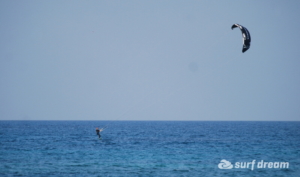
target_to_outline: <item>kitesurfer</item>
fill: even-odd
[[[99,129],[97,126],[96,130],[96,134],[97,134],[100,139],[101,137],[100,132],[104,130],[103,129]]]

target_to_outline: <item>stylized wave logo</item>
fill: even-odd
[[[222,159],[218,165],[219,168],[222,169],[232,169],[233,168],[233,164],[232,166],[231,162],[228,161],[224,159],[223,160]]]

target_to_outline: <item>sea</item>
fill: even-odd
[[[0,121],[0,176],[24,176],[33,177],[37,176],[54,177],[58,176],[125,177],[203,177],[222,177],[226,176],[235,177],[245,176],[250,177],[300,177],[300,122],[252,121]],[[101,140],[96,134],[96,127],[105,128],[101,133]]]

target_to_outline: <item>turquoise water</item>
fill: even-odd
[[[190,122],[164,121],[0,121],[0,176],[169,176],[274,176],[300,176],[300,122],[212,122],[208,121]],[[220,169],[218,166],[221,160],[229,161],[232,165],[233,169]],[[244,168],[236,168],[235,163],[251,162],[255,160],[253,171],[250,164]],[[98,139],[94,128],[108,126],[102,133],[102,140]],[[273,163],[268,167],[269,163],[263,169],[256,166],[263,161]],[[281,168],[276,168],[275,162],[288,162]]]

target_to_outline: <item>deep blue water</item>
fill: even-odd
[[[133,176],[189,176],[193,177],[198,176],[273,176],[286,176],[291,177],[300,175],[300,122],[228,122],[200,121],[196,122],[158,121],[0,121],[0,176]],[[275,168],[271,165],[264,168],[256,168],[260,161],[273,163],[288,162],[285,166]],[[235,168],[235,162],[251,162],[255,159],[254,168]],[[232,163],[233,169],[219,169],[218,165],[223,159]],[[98,139],[94,128],[108,126],[102,133],[102,140]]]

